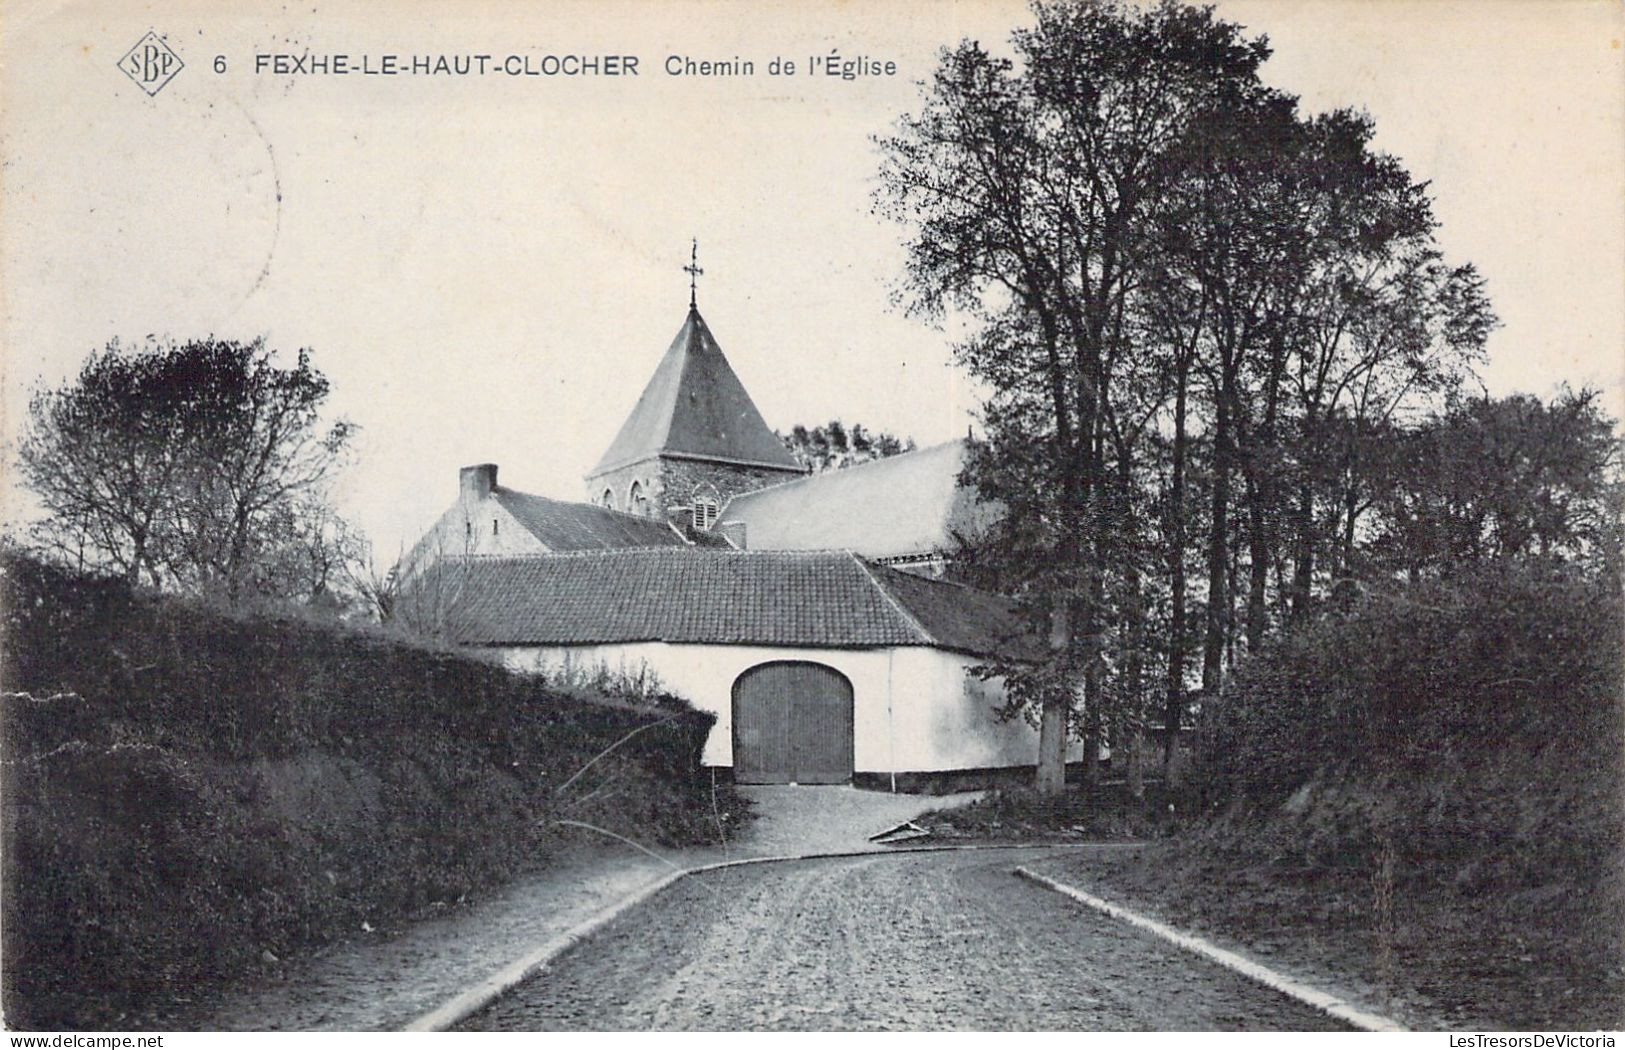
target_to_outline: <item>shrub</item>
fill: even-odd
[[[1398,844],[1402,858],[1416,870],[1492,857],[1508,880],[1535,882],[1557,869],[1601,878],[1617,861],[1625,822],[1621,684],[1623,620],[1618,584],[1561,566],[1497,565],[1467,576],[1365,595],[1350,611],[1291,633],[1240,668],[1219,699],[1204,708],[1198,728],[1193,783],[1207,809],[1273,815],[1296,793],[1295,811],[1315,800],[1321,823],[1294,831],[1309,862],[1368,862],[1377,837]]]

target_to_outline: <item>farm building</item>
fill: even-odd
[[[986,526],[990,512],[959,484],[965,443],[956,442],[811,476],[768,428],[692,302],[687,317],[608,451],[587,476],[587,502],[553,500],[502,487],[494,463],[462,468],[456,502],[403,560],[400,570],[419,617],[461,644],[496,650],[515,669],[555,673],[599,668],[656,674],[663,686],[718,716],[703,759],[744,782],[909,785],[920,779],[965,778],[1033,764],[1037,732],[1022,719],[1002,720],[1003,686],[970,672],[994,657],[1034,657],[1034,641],[1009,601],[938,579],[963,540]]]
[[[666,688],[718,716],[702,760],[750,783],[871,783],[1031,765],[1036,734],[1023,720],[1000,721],[993,710],[1003,702],[1000,685],[968,673],[990,656],[1029,646],[1009,605],[995,596],[870,563],[848,552],[743,551],[663,548],[445,561],[430,574],[449,597],[447,636],[462,644],[496,650],[512,669],[550,673],[609,669],[634,674],[652,671]]]

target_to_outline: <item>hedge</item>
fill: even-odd
[[[1560,870],[1584,879],[1606,879],[1618,866],[1625,827],[1625,708],[1622,704],[1625,622],[1617,583],[1559,565],[1483,565],[1456,578],[1366,593],[1349,610],[1294,631],[1241,666],[1220,697],[1202,710],[1190,783],[1208,812],[1270,817],[1314,805],[1318,819],[1281,825],[1293,834],[1316,838],[1299,844],[1304,864],[1368,863],[1381,837],[1410,869],[1451,873],[1490,862],[1501,879],[1532,885]]]
[[[598,822],[632,838],[671,845],[715,840],[711,785],[699,777],[699,753],[714,719],[667,695],[641,705],[583,697],[468,655],[293,616],[233,614],[7,555],[0,560],[3,779],[0,783],[4,1007],[11,1028],[94,1027],[157,1008],[171,996],[235,978],[270,956],[278,956],[480,891],[542,865],[560,847],[554,817]],[[562,782],[629,731],[663,722],[633,737],[561,795]]]

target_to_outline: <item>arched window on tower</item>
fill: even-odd
[[[606,508],[610,509],[614,509],[614,502],[613,493],[611,489],[606,488],[603,493],[601,499],[601,505]]]
[[[635,481],[630,486],[627,508],[629,512],[641,516],[648,516],[648,501],[640,483]]]

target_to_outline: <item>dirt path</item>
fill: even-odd
[[[468,1029],[774,1029],[1337,1029],[1325,1016],[1099,915],[1070,905],[1008,874],[1036,851],[1000,850],[815,861],[728,870],[684,880],[559,959],[552,967],[465,1024]]]

